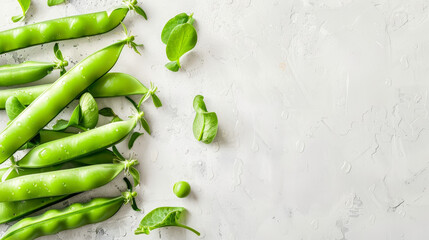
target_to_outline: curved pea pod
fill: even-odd
[[[17,162],[17,166],[28,168],[40,168],[55,165],[93,153],[109,147],[124,139],[135,127],[139,117],[134,117],[126,121],[121,121],[112,123],[84,132],[42,144],[37,146],[25,155],[21,160]]]
[[[56,19],[45,21],[11,29],[0,32],[0,53],[3,53],[32,46],[61,40],[72,39],[95,35],[105,33],[117,27],[123,20],[129,11],[130,10],[134,10],[141,15],[145,16],[144,12],[137,4],[137,0],[123,0],[124,5],[123,5],[109,12],[105,11]]]
[[[140,95],[144,95],[150,90],[144,86],[139,80],[129,74],[113,72],[112,73],[108,73],[99,79],[95,82],[88,88],[88,92],[92,94],[95,97],[115,97],[119,96]]]
[[[0,240],[9,240],[22,239],[31,240],[43,236],[55,234],[61,231],[77,228],[86,225],[104,221],[110,218],[118,212],[122,206],[132,201],[137,194],[136,192],[127,191],[115,198],[96,198],[87,203],[82,204],[78,203],[73,204],[66,208],[59,210],[50,210],[41,215],[23,219],[8,229],[7,231]]]
[[[109,71],[115,64],[125,44],[133,45],[134,36],[130,36],[124,40],[118,42],[96,52],[80,62],[61,77],[47,89],[9,124],[0,134],[0,164],[6,160],[23,145],[31,139],[45,126],[64,108],[94,82]]]
[[[46,76],[50,73],[55,69],[60,69],[62,74],[66,72],[65,67],[69,64],[64,59],[60,50],[57,43],[54,47],[54,52],[56,57],[55,61],[50,63],[48,62],[43,62],[29,61],[19,64],[4,65],[0,66],[0,86],[9,86],[27,83],[36,81],[41,79]]]
[[[111,181],[123,171],[128,172],[132,172],[137,171],[133,166],[138,164],[137,160],[125,160],[121,162],[112,164],[100,164],[76,168],[44,173],[22,176],[5,181],[0,183],[0,202],[18,201],[39,198],[57,196],[67,195],[75,193],[87,191],[103,186]],[[138,179],[133,175],[135,182],[138,183]]]

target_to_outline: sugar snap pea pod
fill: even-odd
[[[0,91],[0,109],[5,109],[6,105],[6,102],[9,97],[13,96],[19,99],[19,100],[23,105],[27,106],[32,102],[47,89],[52,85],[50,84],[44,84],[40,85],[32,86],[28,87],[16,88],[1,90]]]
[[[131,202],[134,210],[138,211],[139,210],[135,204],[135,200],[134,199],[137,193],[129,190],[114,198],[97,198],[83,204],[79,203],[73,204],[66,208],[59,210],[50,210],[41,215],[23,219],[8,229],[6,233],[2,236],[1,240],[10,240],[21,239],[31,240],[43,236],[55,234],[64,230],[74,229],[85,225],[105,221],[117,213],[123,205]]]
[[[125,160],[120,162],[112,164],[100,164],[50,172],[29,175],[17,177],[0,183],[0,202],[4,202],[26,200],[30,199],[66,195],[91,190],[103,186],[111,181],[123,171],[127,172],[137,171],[133,166],[138,164],[137,160]],[[139,179],[134,175],[132,174],[135,182],[138,183]]]
[[[145,17],[146,16],[143,10],[138,6],[136,0],[124,0],[123,5],[110,12],[105,11],[56,19],[41,22],[11,29],[0,32],[0,53],[3,53],[32,46],[60,40],[72,39],[95,35],[105,33],[117,27],[123,20],[129,11],[132,10]]]
[[[115,64],[125,44],[127,44],[135,47],[134,36],[130,36],[125,39],[98,51],[89,56],[76,65],[62,76],[47,89],[7,126],[0,134],[0,164],[8,159],[14,152],[31,139],[59,113],[64,108],[94,82],[109,71]]]
[[[19,64],[4,65],[0,66],[0,86],[9,86],[27,83],[36,81],[41,79],[46,76],[50,73],[55,69],[60,69],[62,75],[66,72],[65,68],[69,63],[64,59],[60,50],[59,49],[58,44],[55,44],[54,49],[56,60],[50,63],[48,62],[43,62],[29,61]]]
[[[121,121],[112,123],[84,132],[42,144],[37,146],[25,155],[21,160],[17,162],[17,166],[28,168],[38,168],[56,165],[61,163],[93,153],[109,147],[124,139],[135,127],[141,115],[140,114],[126,121]]]

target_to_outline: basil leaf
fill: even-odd
[[[98,108],[98,107],[97,103],[93,97],[90,93],[86,92],[81,97],[79,103],[79,105],[81,109],[82,117],[80,125],[86,128],[90,129],[94,128],[97,124],[99,119]]]
[[[197,34],[195,29],[190,23],[186,23],[177,26],[173,29],[171,33],[167,43],[166,52],[167,56],[170,61],[175,61],[179,60],[182,55],[194,48],[197,42]]]
[[[218,119],[216,113],[207,111],[206,106],[204,102],[204,97],[198,94],[194,99],[193,105],[195,112],[196,110],[196,115],[193,124],[193,132],[194,136],[197,140],[207,144],[211,143],[217,135],[218,127]]]
[[[128,148],[131,149],[133,147],[134,143],[138,137],[144,134],[144,133],[137,132],[133,132],[128,143]]]
[[[172,226],[181,227],[189,230],[193,232],[199,237],[200,233],[194,229],[185,225],[179,223],[180,218],[182,214],[186,209],[182,207],[161,207],[155,209],[150,212],[144,217],[140,223],[139,227],[135,231],[135,235],[142,234],[149,234],[153,230],[158,228]]]
[[[25,16],[30,6],[31,2],[31,0],[17,0],[20,5],[20,6],[22,10],[22,14],[17,16],[13,16],[12,19],[13,22],[17,22],[25,18]]]
[[[25,106],[21,103],[17,97],[13,96],[12,96],[7,99],[5,104],[5,108],[7,115],[11,121],[12,120],[15,119],[25,108]]]
[[[186,13],[180,13],[173,18],[168,21],[165,25],[162,31],[161,35],[161,39],[164,44],[167,44],[168,40],[173,29],[177,26],[185,23],[188,21],[189,17]]]
[[[49,7],[61,4],[65,2],[65,0],[48,0],[47,2],[48,6],[51,6]]]

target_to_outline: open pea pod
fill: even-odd
[[[95,98],[101,98],[136,95],[145,95],[151,91],[146,87],[137,79],[129,74],[112,72],[106,74],[87,88],[88,92]],[[52,85],[50,83],[41,85],[26,87],[12,89],[0,90],[0,109],[4,109],[6,105],[6,102],[9,97],[14,96],[25,106],[29,105],[40,95]],[[162,105],[154,91],[149,95],[153,98],[154,102],[160,102],[156,105],[157,107]]]
[[[23,239],[30,240],[43,236],[55,234],[64,230],[74,229],[86,225],[104,221],[116,214],[122,206],[128,203],[132,204],[134,210],[138,211],[139,210],[135,204],[135,199],[137,193],[131,190],[124,192],[119,196],[114,198],[97,198],[83,204],[79,203],[73,204],[66,208],[58,210],[50,210],[41,215],[24,219],[20,221],[8,229],[8,231],[2,236],[1,240]],[[130,185],[128,181],[126,185]]]

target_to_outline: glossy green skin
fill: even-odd
[[[64,230],[74,229],[85,225],[105,221],[119,211],[126,201],[124,196],[120,196],[115,198],[98,198],[84,204],[78,203],[73,204],[66,208],[59,210],[50,210],[41,215],[23,219],[11,227],[7,231],[0,240],[31,240],[43,236],[55,234]]]
[[[20,64],[10,65],[6,65],[0,66],[0,86],[8,86],[27,83],[39,80],[41,79],[53,71],[56,66],[55,63],[51,63],[39,62],[28,61]]]
[[[88,88],[88,92],[92,94],[92,96],[96,98],[105,97],[113,97],[135,95],[143,95],[147,93],[148,89],[137,79],[130,75],[122,73],[108,73],[96,81]],[[4,109],[6,101],[10,96],[14,96],[18,98],[22,104],[27,106],[37,98],[44,90],[48,89],[51,84],[45,84],[41,85],[19,88],[3,90],[0,90],[0,109]]]
[[[98,51],[85,59],[76,65],[61,77],[47,89],[7,126],[0,134],[0,163],[5,161],[23,145],[32,138],[45,126],[64,108],[89,86],[98,79],[109,71],[115,64],[127,40],[123,40]]]
[[[40,144],[46,143],[52,141],[63,138],[71,136],[76,134],[77,133],[62,132],[50,130],[40,130],[37,139]]]
[[[78,38],[95,35],[108,32],[120,24],[127,14],[129,10],[125,7],[116,8],[109,16],[106,11],[55,19],[7,30],[0,32],[0,53],[3,53],[31,46],[56,41],[61,40]]]
[[[10,202],[0,202],[0,224],[12,221],[19,218],[26,216],[34,212],[47,207],[58,202],[71,197],[75,195],[65,195],[54,197],[42,198]],[[85,165],[113,163],[115,156],[111,151],[105,150],[104,151],[94,154],[90,156],[78,159],[74,161],[51,167],[38,169],[22,169],[21,167],[19,174],[14,171],[10,174],[6,180],[21,176],[40,173],[45,172],[50,172],[55,171],[61,169],[67,169]],[[0,169],[0,178],[8,169],[8,168]]]
[[[25,200],[37,198],[66,195],[91,190],[97,188],[106,184],[113,180],[115,177],[125,169],[125,165],[122,163],[117,164],[101,164],[76,168],[43,173],[17,177],[0,183],[0,202],[4,202]]]
[[[89,92],[95,97],[112,97],[121,96],[136,95],[140,95],[147,94],[148,90],[139,80],[132,76],[127,74],[121,73],[108,73],[102,77],[94,83],[88,88],[88,92]]]
[[[18,166],[28,168],[38,168],[52,166],[99,151],[115,144],[125,138],[137,124],[137,118],[135,117],[125,121],[121,121],[112,123],[84,132],[36,146],[19,161],[17,163]]]
[[[188,183],[184,181],[179,181],[174,184],[173,191],[176,196],[180,198],[183,198],[189,195],[191,191],[191,187],[190,187],[189,183]]]

